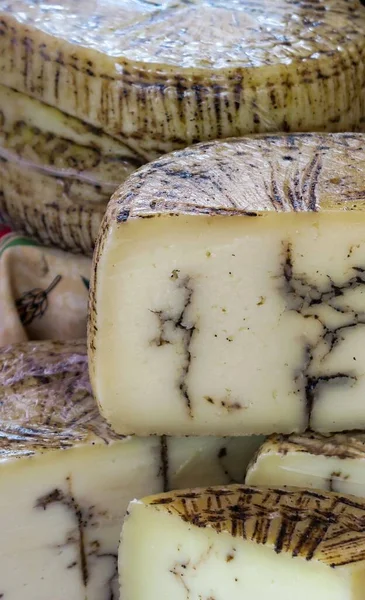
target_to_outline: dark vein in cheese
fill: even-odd
[[[170,489],[169,482],[169,463],[168,440],[168,436],[160,436],[160,467],[159,474],[162,478],[163,484],[163,491],[165,492]]]
[[[360,314],[354,310],[346,298],[342,307],[338,305],[338,299],[344,299],[346,291],[365,287],[365,269],[359,266],[350,267],[351,276],[342,283],[335,283],[329,274],[323,287],[311,282],[308,275],[297,274],[294,269],[294,260],[292,242],[283,243],[284,250],[283,271],[283,290],[287,304],[287,310],[292,310],[306,318],[314,319],[321,324],[322,332],[314,344],[305,343],[303,350],[304,358],[301,366],[295,376],[295,380],[299,387],[298,392],[304,390],[306,401],[307,425],[310,429],[313,409],[316,401],[324,385],[350,385],[357,381],[356,371],[341,371],[333,373],[313,373],[313,369],[335,349],[344,339],[341,335],[344,331],[356,327],[365,325],[365,312]],[[336,327],[331,327],[326,324],[325,317],[320,315],[319,309],[325,307],[351,318],[351,321]],[[326,349],[320,361],[313,355],[323,341]]]
[[[71,511],[74,516],[78,533],[78,537],[77,542],[79,550],[79,558],[78,565],[80,569],[81,577],[84,586],[86,589],[89,578],[89,571],[85,546],[85,526],[87,525],[87,521],[80,506],[75,499],[72,490],[71,478],[69,477],[67,481],[68,492],[66,493],[57,488],[53,490],[48,494],[38,499],[35,504],[35,508],[42,508],[44,511],[54,504],[60,504],[66,507],[67,510]],[[75,543],[74,536],[72,532],[67,539],[66,544]],[[69,567],[76,566],[73,562]]]
[[[78,560],[69,564],[67,569],[79,568],[83,587],[87,588],[93,566],[91,562],[92,557],[99,559],[111,559],[113,563],[113,567],[111,575],[107,581],[108,600],[114,600],[114,594],[113,590],[117,574],[117,554],[101,552],[100,542],[96,539],[88,539],[87,532],[87,528],[97,530],[98,522],[98,512],[95,506],[91,506],[86,508],[79,504],[75,497],[72,487],[72,482],[71,477],[66,477],[66,490],[57,487],[47,494],[37,499],[35,503],[35,508],[46,510],[53,505],[59,504],[65,507],[73,516],[75,524],[75,529],[68,532],[64,543],[65,546],[76,546],[78,550]],[[106,516],[105,509],[100,514]]]
[[[181,362],[181,373],[177,381],[177,385],[183,399],[186,404],[189,416],[193,419],[193,413],[187,380],[192,359],[191,352],[191,345],[194,334],[196,330],[196,325],[189,320],[188,312],[192,302],[193,295],[192,278],[188,276],[182,276],[178,270],[175,270],[170,277],[170,280],[175,282],[178,290],[181,290],[182,308],[178,315],[174,315],[168,310],[150,310],[158,318],[158,335],[149,343],[158,347],[168,344],[175,345],[182,344],[184,353]],[[176,332],[180,333],[178,341],[175,338]]]
[[[103,553],[98,555],[98,558],[105,558],[109,560],[111,559],[113,563],[113,568],[112,573],[107,582],[108,594],[107,600],[117,600],[120,598],[114,592],[115,583],[118,577],[118,555],[113,553]]]

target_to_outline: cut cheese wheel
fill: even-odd
[[[365,316],[363,297],[365,286],[365,136],[358,134],[300,134],[265,136],[204,144],[169,155],[138,170],[112,198],[102,227],[95,255],[90,305],[89,349],[92,386],[104,416],[118,433],[192,435],[237,435],[257,433],[288,433],[310,429],[326,432],[365,428],[364,379]]]
[[[330,0],[318,2],[286,0],[207,0],[196,2],[181,0],[102,0],[66,0],[57,4],[49,0],[0,0],[0,83],[29,95],[118,137],[144,160],[155,158],[163,152],[201,140],[268,131],[350,130],[362,126],[365,115],[365,9],[359,0]]]
[[[197,600],[215,598],[230,600],[277,598],[281,600],[308,600],[362,600],[364,596],[365,574],[365,535],[364,531],[365,501],[332,493],[306,490],[263,489],[243,486],[189,490],[154,496],[131,503],[123,529],[119,558],[121,593],[123,600],[156,600],[171,598],[175,600]]]
[[[127,505],[133,498],[181,486],[216,484],[243,480],[246,466],[259,442],[243,438],[230,439],[168,438],[124,438],[113,433],[100,415],[91,394],[87,370],[86,344],[81,341],[69,342],[34,342],[5,347],[0,350],[0,493],[0,594],[9,600],[106,600],[119,598],[117,578],[117,551],[120,532]]]
[[[326,436],[308,432],[306,434],[286,436],[279,435],[270,437],[262,446],[253,460],[247,472],[246,481],[249,485],[281,486],[283,485],[325,489],[347,494],[351,494],[365,498],[365,433],[340,433]]]

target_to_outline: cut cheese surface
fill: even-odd
[[[250,485],[284,486],[282,485],[324,489],[359,496],[365,498],[365,433],[340,433],[326,436],[313,433],[286,436],[280,435],[272,436],[264,443],[251,463],[246,476],[246,483]]]
[[[279,598],[283,600],[305,600],[309,597],[324,600],[362,600],[365,581],[365,539],[363,529],[365,502],[355,498],[331,493],[303,490],[263,489],[244,486],[190,490],[155,496],[131,503],[123,529],[119,554],[121,593],[124,600],[156,600],[172,598],[176,600],[197,600],[213,598],[224,600],[241,600],[245,598]]]
[[[112,198],[102,226],[95,255],[90,304],[89,349],[92,386],[104,416],[120,434],[231,435],[315,430],[326,432],[365,427],[364,329],[365,251],[364,173],[365,169],[365,136],[352,134],[302,135],[256,137],[204,144],[167,156],[139,170]]]
[[[128,503],[134,498],[182,487],[243,481],[247,464],[261,441],[248,438],[183,438],[151,437],[143,439],[115,435],[101,417],[91,393],[87,370],[87,358],[85,341],[69,342],[38,342],[4,347],[0,351],[0,489],[0,595],[9,600],[106,600],[119,598],[117,575],[117,550],[121,527]]]
[[[364,71],[363,64],[365,49],[365,9],[359,0],[329,0],[325,3],[290,0],[206,0],[195,2],[164,0],[153,2],[142,0],[65,1],[56,4],[51,0],[0,0],[0,83],[31,96],[119,137],[145,160],[155,158],[163,152],[201,140],[268,131],[349,130],[362,127],[365,116]]]

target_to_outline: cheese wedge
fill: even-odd
[[[38,99],[118,137],[145,161],[155,158],[164,152],[202,140],[269,131],[350,130],[364,126],[365,108],[365,9],[359,0],[331,0],[316,2],[301,0],[206,0],[195,2],[180,0],[162,0],[158,2],[142,0],[65,0],[56,4],[50,0],[0,0],[0,83]]]
[[[140,164],[132,152],[120,142],[81,122],[24,95],[0,85],[0,214],[14,228],[40,240],[43,244],[80,252],[91,254],[107,202],[121,181]]]
[[[119,598],[117,575],[117,550],[121,527],[128,502],[134,498],[181,486],[202,485],[243,481],[246,467],[260,441],[248,438],[222,439],[176,438],[124,438],[113,433],[100,415],[90,392],[85,341],[28,343],[0,348],[0,595],[9,600],[109,600]]]
[[[92,385],[103,414],[118,433],[192,435],[237,435],[257,433],[288,433],[310,429],[327,432],[365,427],[365,350],[365,317],[363,295],[365,288],[365,136],[358,134],[301,134],[267,136],[209,143],[172,154],[138,170],[112,198],[102,226],[95,255],[90,304],[89,350]]]
[[[200,489],[153,496],[130,504],[122,535],[119,557],[121,592],[122,600],[158,600],[172,598],[176,600],[193,600],[210,599],[231,600],[275,598],[282,600],[308,600],[362,600],[364,596],[365,574],[365,501],[332,493],[306,490],[263,489],[244,486]]]
[[[278,435],[272,436],[264,443],[251,463],[246,476],[246,482],[250,485],[280,486],[284,485],[332,490],[337,492],[359,496],[365,498],[365,433],[340,433],[326,436],[309,432],[304,434],[287,436]]]

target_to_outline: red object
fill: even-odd
[[[12,232],[11,228],[7,226],[1,226],[0,224],[0,239],[6,235]]]

